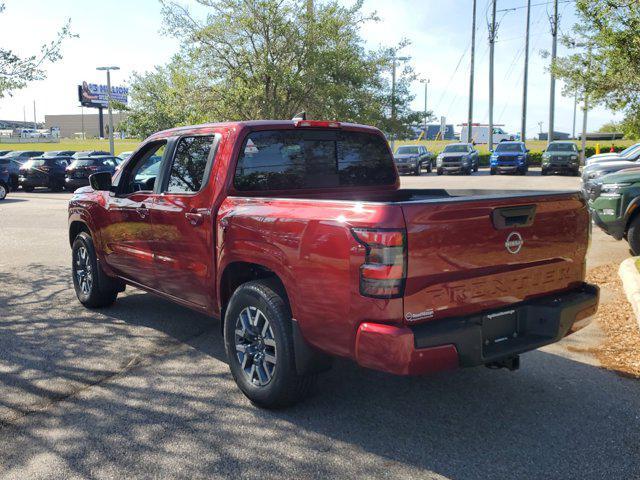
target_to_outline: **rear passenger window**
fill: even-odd
[[[249,191],[323,188],[345,186],[385,185],[395,182],[395,168],[386,141],[378,135],[358,132],[344,132],[325,130],[276,130],[251,133],[245,141],[241,151],[235,173],[234,184],[238,190]]]
[[[203,187],[205,174],[209,157],[215,136],[196,136],[194,137],[185,137],[180,139],[177,145],[169,177],[167,188],[167,193],[192,193],[197,192]]]

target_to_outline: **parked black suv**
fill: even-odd
[[[65,169],[65,184],[64,188],[69,191],[73,191],[78,188],[89,185],[89,176],[95,173],[101,172],[105,172],[115,173],[117,166],[121,160],[113,156],[97,156],[95,157],[84,157],[73,160],[71,164]]]
[[[8,168],[6,166],[0,165],[0,200],[4,200],[11,189],[10,184],[10,180]]]
[[[42,155],[45,152],[39,151],[10,151],[10,152],[0,157],[0,168],[6,167],[9,172],[11,190],[17,190],[19,185],[18,179],[20,166],[31,158]]]
[[[37,187],[46,187],[53,191],[59,191],[63,189],[65,185],[65,170],[69,164],[73,160],[71,156],[64,157],[60,156],[47,158],[44,156],[32,158],[23,164],[19,171],[19,185],[27,192],[33,191]]]

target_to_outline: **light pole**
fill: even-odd
[[[97,67],[96,70],[101,71],[107,71],[107,77],[108,113],[109,121],[109,136],[110,154],[114,156],[114,144],[113,131],[112,102],[111,88],[110,71],[113,70],[119,70],[119,66],[108,66],[106,67]]]
[[[395,130],[396,108],[396,97],[395,93],[396,89],[396,61],[405,61],[409,60],[409,57],[396,57],[394,52],[392,60],[392,80],[391,103],[391,128]],[[396,134],[393,131],[392,137],[391,148],[394,152],[395,142],[395,138]]]
[[[427,140],[427,123],[428,119],[427,114],[427,101],[428,85],[431,81],[428,79],[423,79],[419,81],[424,84],[425,89],[424,94],[424,132],[425,140]]]

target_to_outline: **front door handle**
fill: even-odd
[[[197,226],[203,223],[204,217],[202,213],[192,212],[188,212],[184,214],[186,218],[192,226]]]
[[[136,208],[136,210],[138,214],[141,218],[146,218],[149,214],[149,209],[143,204],[140,205],[140,206]]]

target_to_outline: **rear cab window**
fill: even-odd
[[[344,130],[340,131],[312,129],[306,130],[282,129],[276,130],[255,131],[249,134],[242,145],[235,172],[234,185],[238,191],[261,191],[332,188],[347,186],[355,187],[364,186],[393,185],[397,179],[393,159],[385,139],[377,134]]]

